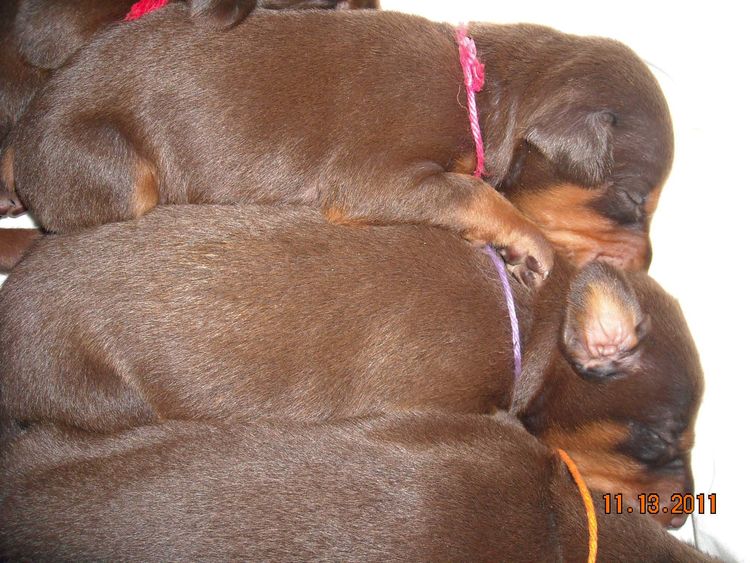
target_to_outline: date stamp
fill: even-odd
[[[635,513],[654,515],[661,513],[678,515],[687,514],[716,514],[717,498],[716,493],[704,494],[673,493],[668,500],[655,493],[642,493],[637,496],[637,507],[623,501],[623,493],[608,493],[603,495],[605,514],[612,514]]]

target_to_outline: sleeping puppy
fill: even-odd
[[[429,409],[460,413],[490,413],[508,409],[519,416],[529,430],[550,445],[566,447],[593,487],[635,499],[639,492],[692,492],[690,461],[694,423],[702,391],[702,374],[696,350],[678,304],[643,273],[623,273],[598,262],[576,272],[564,259],[538,293],[512,283],[523,341],[523,375],[515,382],[508,312],[498,275],[487,256],[445,230],[411,226],[345,228],[327,223],[314,210],[261,207],[165,206],[136,221],[113,224],[71,235],[44,237],[31,250],[0,289],[0,426],[7,431],[32,423],[49,422],[103,433],[169,419],[244,420],[270,415],[302,419],[340,418],[390,410]],[[659,515],[664,523],[679,525],[670,515]]]
[[[174,421],[106,436],[37,426],[3,447],[0,468],[0,557],[14,560],[125,560],[148,561],[182,560],[365,561],[585,561],[588,554],[588,531],[582,499],[560,458],[536,441],[508,416],[489,417],[428,414],[393,415],[323,424],[303,424],[274,419],[243,426]],[[601,494],[592,491],[598,523],[598,561],[707,561],[711,559],[673,537],[641,514],[605,514]]]
[[[417,223],[446,227],[473,242],[498,246],[517,277],[530,286],[549,275],[554,254],[534,219],[562,252],[580,265],[596,256],[634,270],[649,265],[648,223],[672,161],[672,130],[666,102],[653,76],[633,52],[613,40],[568,35],[540,26],[473,25],[470,30],[486,68],[486,85],[477,99],[487,152],[487,181],[473,177],[474,147],[465,106],[463,77],[452,26],[402,14],[382,12],[258,13],[224,34],[191,25],[185,8],[175,4],[127,27],[117,26],[90,44],[69,68],[57,74],[20,123],[3,158],[2,177],[47,231],[64,232],[140,216],[162,203],[294,203],[320,208],[331,222],[351,225]],[[551,167],[555,183],[538,191],[511,189],[522,182],[527,164]],[[510,202],[495,189],[508,187]],[[539,158],[526,158],[531,147]]]
[[[3,0],[0,5],[0,144],[22,113],[35,92],[48,81],[51,71],[60,68],[98,31],[111,24],[122,21],[136,0]],[[210,27],[231,27],[246,16],[255,6],[272,9],[378,8],[378,0],[354,0],[350,1],[318,0],[188,0],[189,9],[195,20]],[[23,212],[23,205],[9,193],[0,193],[0,216]]]

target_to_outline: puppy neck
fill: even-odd
[[[518,312],[522,326],[522,374],[514,386],[510,411],[513,415],[518,415],[528,409],[541,390],[554,382],[551,380],[561,377],[577,377],[566,361],[559,348],[560,333],[564,319],[564,307],[571,282],[575,274],[575,268],[558,253],[552,274],[527,303],[521,305]]]
[[[509,172],[520,132],[524,125],[521,113],[522,97],[534,75],[528,68],[536,66],[529,60],[533,55],[532,42],[559,33],[547,27],[530,25],[507,25],[475,24],[469,27],[469,33],[476,42],[478,59],[485,65],[485,86],[477,95],[478,113],[486,147],[486,181],[497,188]]]

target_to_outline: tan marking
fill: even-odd
[[[368,221],[363,218],[354,218],[350,216],[340,207],[335,206],[331,206],[323,210],[323,214],[327,221],[335,225],[350,226],[362,226],[379,224],[374,221]]]
[[[465,238],[471,241],[483,244],[490,243],[502,243],[509,244],[518,243],[520,233],[539,230],[532,224],[506,199],[488,185],[482,182],[475,190],[469,202],[465,207],[459,208],[455,211],[455,227]]]
[[[0,178],[9,194],[14,190],[14,175],[13,171],[14,151],[13,147],[8,147],[4,155],[0,164]]]
[[[476,154],[472,151],[463,154],[456,158],[451,164],[448,171],[463,174],[473,174],[476,168]]]
[[[601,259],[623,268],[633,270],[642,270],[647,267],[649,243],[646,233],[626,229],[603,216],[589,206],[600,193],[594,189],[589,189],[570,184],[564,184],[537,191],[526,191],[514,198],[516,206],[532,221],[537,224],[555,248],[580,267],[594,259]]]
[[[159,200],[158,183],[156,177],[156,171],[153,165],[149,162],[141,158],[137,158],[135,166],[135,180],[132,207],[134,217],[140,217],[151,210],[158,204]]]
[[[638,510],[638,494],[658,493],[662,505],[671,506],[670,500],[672,494],[686,492],[687,474],[672,479],[651,471],[637,460],[618,451],[617,447],[627,439],[628,431],[626,427],[612,422],[591,423],[576,430],[567,431],[553,428],[539,438],[551,447],[564,449],[574,459],[587,484],[592,490],[612,493],[622,493],[624,501]],[[668,525],[674,515],[660,513],[652,516],[664,525]]]

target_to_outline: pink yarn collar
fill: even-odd
[[[466,88],[469,119],[476,150],[476,167],[474,175],[481,178],[485,173],[484,165],[485,155],[476,102],[476,92],[480,92],[484,84],[484,65],[478,60],[475,42],[467,34],[467,27],[462,24],[456,30],[455,36],[458,47],[460,61],[464,76],[464,83]]]
[[[456,30],[455,36],[459,52],[459,57],[464,77],[464,84],[466,88],[469,120],[476,151],[476,168],[474,172],[475,177],[481,178],[485,172],[484,164],[485,160],[484,149],[476,102],[476,92],[480,91],[484,84],[484,65],[478,59],[475,42],[468,36],[466,25],[462,24]],[[513,296],[508,277],[505,263],[490,244],[483,248],[490,258],[498,273],[504,292],[511,328],[514,362],[514,373],[516,380],[520,377],[522,368],[521,361],[522,356],[521,351],[520,330]]]

